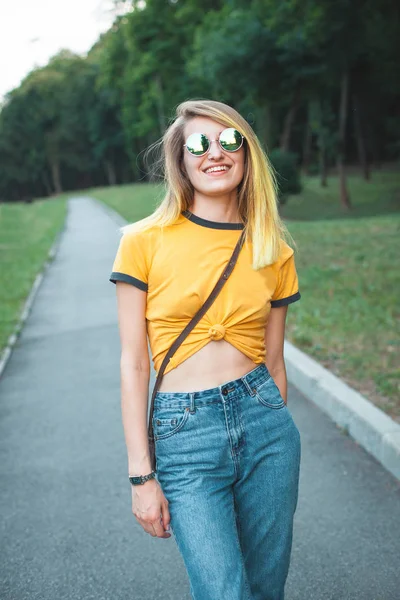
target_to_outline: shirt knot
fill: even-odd
[[[216,324],[211,327],[210,327],[208,332],[211,339],[218,341],[224,338],[225,334],[225,327],[220,324]]]

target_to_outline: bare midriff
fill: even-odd
[[[159,390],[165,392],[192,392],[212,388],[241,377],[257,366],[252,360],[225,340],[211,341],[194,354],[163,376]]]

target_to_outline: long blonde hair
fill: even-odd
[[[294,241],[280,217],[278,210],[276,177],[272,166],[251,126],[235,109],[223,103],[209,100],[190,100],[182,103],[176,108],[176,118],[166,131],[162,138],[148,149],[147,154],[155,149],[161,150],[161,157],[156,166],[161,166],[166,187],[165,196],[151,215],[135,223],[126,225],[120,229],[124,232],[128,230],[143,231],[155,226],[162,227],[174,224],[178,219],[182,211],[189,209],[194,197],[194,189],[186,174],[180,168],[183,154],[184,128],[190,119],[198,116],[210,118],[227,127],[234,127],[245,136],[245,158],[244,175],[241,183],[238,187],[238,212],[245,225],[245,239],[251,239],[253,246],[253,268],[258,269],[273,263],[278,259],[281,251],[280,238],[287,239],[294,245]]]

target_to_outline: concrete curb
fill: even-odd
[[[400,425],[360,394],[312,358],[285,340],[284,353],[288,381],[298,389],[304,396],[315,404],[339,426],[371,454],[391,473],[400,481]],[[119,227],[128,222],[116,211],[97,199],[92,199],[104,209]]]
[[[43,265],[41,271],[36,275],[29,294],[24,304],[16,325],[13,332],[9,337],[6,345],[1,354],[0,361],[0,379],[10,358],[15,345],[21,332],[23,326],[31,310],[34,300],[42,282],[47,269],[54,259],[57,253],[63,232],[64,232],[67,218],[65,218],[63,226],[56,236],[56,238],[51,247],[48,253],[46,260]],[[68,204],[67,206],[67,215],[68,213]]]
[[[400,425],[358,392],[352,388],[312,358],[285,340],[284,354],[288,380],[305,396],[320,408],[339,426],[380,462],[384,467],[400,480]]]

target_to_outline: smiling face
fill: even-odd
[[[235,190],[243,179],[245,159],[244,145],[237,152],[228,152],[223,150],[217,141],[212,141],[208,151],[202,156],[198,157],[191,155],[184,147],[183,165],[188,177],[196,192],[209,196],[218,196],[229,194]],[[211,140],[218,140],[219,134],[228,127],[206,117],[193,117],[186,125],[184,129],[184,138],[185,142],[189,135],[196,132],[203,133]]]

